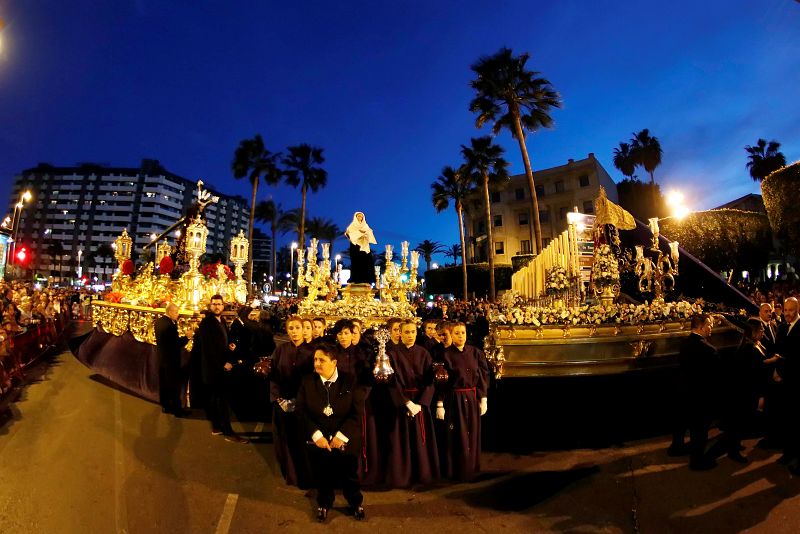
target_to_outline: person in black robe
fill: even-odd
[[[317,519],[321,522],[325,521],[334,502],[336,487],[341,487],[351,514],[358,520],[366,518],[358,475],[358,458],[361,447],[361,429],[366,391],[358,382],[355,376],[337,369],[336,349],[328,343],[318,342],[313,360],[314,373],[303,378],[298,392],[296,408],[303,425],[303,435],[306,440],[317,496]]]
[[[402,319],[396,318],[390,318],[386,323],[386,328],[389,333],[390,337],[386,345],[386,350],[389,350],[400,343],[401,335],[401,331],[400,324],[402,323]]]
[[[294,315],[286,320],[286,328],[289,342],[283,344],[276,349],[273,356],[272,370],[270,374],[270,397],[273,407],[273,445],[281,471],[287,484],[305,488],[310,486],[310,470],[306,453],[305,443],[306,439],[302,437],[295,409],[297,397],[302,377],[313,372],[313,352],[308,345],[304,343],[302,332],[302,320]]]
[[[372,251],[370,249],[370,244],[377,244],[373,231],[368,225],[363,212],[355,212],[352,221],[345,231],[345,236],[349,239],[350,243],[349,251],[351,267],[351,271],[349,279],[349,283],[356,284],[371,284],[374,280],[374,259]]]
[[[783,419],[784,444],[783,454],[778,462],[788,466],[791,473],[800,477],[800,430],[800,425],[796,422],[800,412],[800,330],[798,314],[798,302],[796,298],[790,297],[783,302],[783,317],[784,321],[779,327],[776,346],[776,353],[780,358],[777,369],[777,374],[782,386],[784,400]]]
[[[188,342],[187,336],[180,336],[177,327],[177,321],[179,314],[179,307],[173,303],[168,303],[163,316],[157,319],[154,326],[159,364],[159,397],[163,412],[172,414],[178,417],[184,416],[191,413],[183,409],[180,397],[182,388],[181,379],[181,352]]]
[[[415,483],[428,484],[439,478],[439,462],[436,439],[430,409],[434,393],[432,361],[430,354],[425,348],[415,343],[417,335],[417,326],[413,320],[405,320],[401,325],[401,343],[388,352],[394,372],[394,379],[389,389],[395,408],[395,413],[391,419],[394,423],[389,433],[389,444],[386,460],[386,481],[389,486],[397,488],[406,488]]]
[[[248,440],[236,434],[231,427],[229,397],[230,393],[229,374],[234,364],[234,355],[235,345],[228,342],[228,329],[221,316],[225,306],[224,301],[221,295],[215,295],[210,299],[209,311],[199,324],[195,332],[194,342],[198,347],[201,364],[202,379],[207,389],[208,396],[206,404],[206,412],[212,427],[212,435],[224,435],[226,440],[239,443],[248,443]]]
[[[462,481],[471,481],[480,470],[481,432],[480,417],[488,411],[488,394],[489,374],[488,363],[482,351],[474,346],[466,345],[467,336],[465,323],[453,323],[452,334],[453,344],[443,351],[443,362],[449,376],[447,387],[437,402],[436,417],[444,421],[447,432],[444,444],[440,444],[446,451],[440,456],[446,460],[441,467],[444,476]]]

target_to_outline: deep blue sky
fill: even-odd
[[[228,0],[116,0],[112,1],[0,0],[0,18],[5,19],[0,56],[0,206],[7,206],[9,184],[19,171],[43,161],[62,166],[90,160],[135,167],[143,157],[158,159],[173,172],[249,198],[249,186],[231,179],[230,160],[239,141],[260,132],[273,151],[306,141],[325,148],[329,187],[308,199],[309,214],[328,217],[344,228],[355,210],[364,210],[381,244],[408,238],[414,244],[425,238],[449,244],[458,242],[453,211],[437,215],[430,204],[430,185],[443,165],[459,163],[459,145],[487,132],[474,129],[474,116],[468,112],[470,63],[505,46],[532,54],[529,66],[546,76],[563,97],[564,109],[554,111],[555,128],[528,137],[534,169],[559,165],[594,152],[614,179],[622,179],[611,163],[613,147],[644,127],[660,139],[665,154],[655,179],[666,188],[682,188],[694,209],[709,208],[758,189],[746,173],[744,147],[762,137],[780,141],[788,161],[800,160],[800,3],[791,0],[613,1],[351,1],[243,2]],[[287,208],[300,205],[297,189],[260,187],[259,199],[272,195]],[[516,144],[506,133],[499,135],[515,174],[524,172]]]

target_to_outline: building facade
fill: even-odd
[[[110,246],[125,228],[134,240],[134,254],[142,255],[144,245],[151,242],[153,235],[159,235],[179,219],[194,202],[197,196],[197,183],[167,171],[155,160],[144,159],[139,168],[112,167],[94,164],[85,164],[73,167],[57,167],[45,164],[24,171],[16,178],[10,198],[15,199],[25,190],[32,192],[32,201],[20,211],[17,242],[26,245],[34,255],[31,267],[40,273],[62,278],[72,278],[80,271],[92,274],[100,279],[109,279],[116,265]],[[248,203],[242,197],[226,195],[211,190],[221,198],[218,203],[209,205],[204,212],[209,229],[207,252],[227,254],[230,240],[241,230],[247,231],[249,215]],[[175,237],[171,235],[169,242],[174,245]]]
[[[567,164],[533,172],[538,200],[543,246],[547,246],[550,240],[567,229],[567,213],[576,209],[581,213],[592,214],[594,210],[593,202],[599,194],[600,186],[604,187],[608,198],[614,202],[618,202],[616,184],[591,152],[587,158],[577,161],[570,159]],[[512,176],[508,184],[502,190],[490,191],[493,236],[496,262],[510,264],[513,256],[534,253],[534,231],[531,213],[531,202],[526,174]],[[464,203],[464,217],[468,262],[487,262],[487,237],[483,198],[478,194]]]

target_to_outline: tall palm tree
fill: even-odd
[[[292,208],[294,209],[287,210],[283,212],[278,220],[278,229],[282,235],[289,233],[299,234],[301,214],[300,213],[300,208]]]
[[[314,217],[309,220],[306,229],[309,235],[316,238],[322,242],[329,242],[332,244],[343,235],[341,229],[332,220],[319,217]]]
[[[232,169],[235,179],[247,178],[250,182],[252,189],[251,207],[248,226],[248,237],[251,244],[249,248],[247,273],[248,289],[248,295],[252,290],[253,256],[253,233],[258,185],[262,178],[269,184],[278,184],[281,174],[277,164],[280,154],[269,151],[265,146],[261,134],[256,134],[254,138],[242,140],[235,152],[232,164]]]
[[[759,138],[756,145],[752,146],[745,146],[745,150],[748,154],[748,161],[746,165],[753,180],[759,182],[761,181],[772,172],[786,166],[786,159],[782,152],[779,151],[780,143],[774,140],[768,143],[763,139]]]
[[[426,272],[431,270],[432,255],[444,252],[448,249],[439,242],[427,240],[424,240],[416,246],[414,250],[421,253],[426,263]]]
[[[506,128],[518,142],[526,173],[532,204],[534,227],[534,238],[537,255],[542,249],[541,225],[539,217],[538,200],[530,160],[525,141],[525,131],[534,132],[542,128],[551,128],[554,122],[550,114],[552,108],[561,108],[561,98],[548,81],[535,71],[527,70],[526,65],[530,54],[524,53],[515,57],[510,49],[503,47],[494,55],[480,58],[470,69],[478,76],[469,83],[476,92],[476,96],[471,102],[469,108],[471,112],[477,113],[476,125],[479,129],[487,123],[491,123],[494,136]]]
[[[286,183],[295,187],[301,186],[301,202],[298,241],[300,247],[305,248],[305,222],[307,193],[309,189],[314,192],[327,185],[327,171],[318,166],[325,162],[322,148],[309,145],[305,143],[297,146],[288,147],[288,155],[283,158],[282,162],[285,168],[283,172]]]
[[[509,182],[509,176],[507,170],[509,163],[503,158],[504,148],[492,143],[492,138],[487,136],[473,138],[469,147],[462,145],[462,154],[465,160],[465,168],[472,181],[480,187],[483,195],[487,236],[487,256],[489,264],[489,298],[493,303],[496,295],[494,265],[495,246],[493,236],[490,196],[490,183],[495,188],[500,188]]]
[[[261,222],[269,224],[271,235],[271,269],[270,273],[274,278],[277,277],[276,264],[276,258],[277,234],[279,222],[283,214],[283,211],[280,204],[271,199],[259,202],[256,207],[255,219]]]
[[[631,145],[628,143],[620,142],[618,148],[614,148],[613,163],[615,167],[625,176],[630,179],[633,179],[636,167],[636,162],[633,154]]]
[[[463,298],[466,299],[468,286],[467,279],[466,253],[463,218],[463,204],[467,196],[474,190],[467,171],[463,166],[457,170],[447,165],[442,170],[436,182],[431,184],[433,205],[437,212],[441,212],[448,208],[452,199],[457,216],[460,241],[460,252],[462,260]]]
[[[631,146],[631,151],[635,164],[643,167],[650,176],[651,180],[651,186],[655,185],[654,176],[654,171],[661,163],[663,150],[662,152],[659,140],[655,137],[649,134],[649,129],[644,129],[637,133],[632,133]]]

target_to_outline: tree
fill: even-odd
[[[283,172],[286,183],[295,187],[301,186],[301,202],[298,241],[300,247],[305,249],[305,222],[307,193],[309,189],[314,192],[327,185],[327,171],[318,166],[325,162],[322,152],[323,148],[313,147],[305,143],[297,146],[288,147],[289,154],[281,160],[285,168]]]
[[[784,154],[779,151],[780,143],[774,140],[768,143],[763,139],[759,138],[755,146],[745,146],[745,150],[748,154],[748,161],[746,165],[753,180],[757,182],[761,181],[774,171],[786,166],[786,160]]]
[[[633,181],[636,166],[636,162],[633,155],[631,146],[629,143],[619,142],[619,148],[614,148],[613,162],[614,166],[625,176],[629,179]]]
[[[503,47],[494,56],[483,57],[470,67],[477,77],[469,83],[478,95],[470,102],[469,110],[477,114],[476,125],[479,129],[487,123],[492,123],[492,131],[495,136],[503,129],[509,130],[513,137],[518,141],[526,173],[532,205],[532,213],[534,224],[534,239],[537,255],[542,249],[541,226],[539,216],[538,199],[531,164],[525,141],[525,131],[534,132],[542,128],[551,128],[554,122],[550,114],[552,109],[561,107],[560,97],[547,79],[540,77],[540,73],[525,69],[530,54],[524,53],[515,57],[510,49]]]
[[[446,247],[436,241],[425,240],[420,243],[414,249],[422,255],[426,263],[426,272],[431,270],[432,255],[446,251]]]
[[[278,220],[278,229],[282,235],[289,233],[299,234],[301,214],[300,213],[300,208],[295,208],[283,212]]]
[[[800,256],[800,212],[797,208],[797,193],[800,189],[800,162],[782,168],[769,174],[761,183],[761,188],[765,206],[771,227],[785,248],[785,252],[793,256],[795,260]]]
[[[453,259],[453,265],[457,265],[458,259],[462,257],[462,248],[460,244],[454,244],[447,248],[444,254],[447,257]]]
[[[278,184],[281,175],[277,165],[280,153],[273,153],[266,148],[260,134],[256,134],[254,138],[242,140],[235,152],[232,164],[232,169],[235,179],[247,178],[250,182],[252,189],[251,207],[248,226],[248,237],[251,245],[249,249],[247,274],[248,288],[248,294],[252,289],[252,283],[253,263],[252,259],[253,249],[252,245],[258,185],[262,177],[269,184]]]
[[[281,206],[271,199],[259,202],[256,207],[255,215],[255,219],[261,222],[269,224],[271,236],[271,275],[277,278],[276,263],[276,254],[278,225],[283,213]]]
[[[637,166],[642,166],[650,176],[650,183],[655,185],[654,176],[654,170],[661,164],[662,154],[663,152],[661,148],[660,143],[656,137],[650,136],[649,129],[644,129],[637,133],[634,133],[630,143],[631,147],[631,152],[634,161]]]
[[[467,171],[463,166],[457,169],[446,165],[435,183],[431,184],[433,205],[437,212],[441,212],[448,208],[452,199],[456,211],[460,242],[460,252],[462,260],[463,298],[467,299],[467,283],[466,252],[463,217],[463,204],[468,195],[474,190]]]
[[[495,246],[493,238],[493,222],[491,214],[490,191],[490,183],[494,188],[501,187],[509,182],[509,176],[507,170],[509,164],[502,156],[505,150],[498,145],[492,143],[491,137],[484,136],[479,138],[472,138],[470,147],[462,145],[462,154],[465,160],[465,169],[472,182],[480,187],[483,195],[487,235],[487,256],[489,264],[489,276],[490,286],[489,299],[494,302],[496,294],[495,289],[494,264]]]
[[[316,238],[321,242],[328,242],[332,244],[343,235],[341,229],[331,220],[318,217],[313,217],[308,222],[307,231],[310,236]]]

